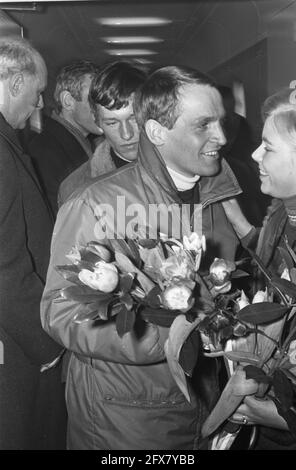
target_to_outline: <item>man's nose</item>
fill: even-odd
[[[226,138],[224,132],[220,123],[218,122],[217,122],[214,127],[213,133],[212,140],[214,140],[220,145],[218,146],[222,146],[226,144]]]
[[[129,140],[134,136],[134,132],[133,127],[130,122],[127,121],[122,123],[120,131],[121,137],[124,140]]]

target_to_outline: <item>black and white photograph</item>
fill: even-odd
[[[263,454],[267,460],[282,450],[296,450],[296,0],[43,0],[35,1],[0,1],[0,451],[63,451],[64,460],[78,455],[67,451],[90,450],[95,464],[140,468],[147,465],[209,465],[211,457],[227,462],[239,454],[217,454],[219,450],[240,451],[247,460]]]

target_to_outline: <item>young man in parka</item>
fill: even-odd
[[[202,360],[197,362],[198,394],[192,387],[190,404],[178,388],[169,370],[164,351],[164,343],[168,336],[168,329],[148,323],[141,324],[141,328],[119,337],[114,322],[107,322],[96,326],[88,322],[77,325],[72,320],[77,312],[83,312],[84,306],[76,301],[52,303],[54,292],[68,285],[55,271],[55,266],[67,264],[66,256],[74,245],[83,245],[95,239],[102,241],[103,234],[110,238],[124,238],[130,221],[129,208],[142,208],[139,212],[148,214],[153,204],[160,208],[159,226],[152,227],[156,234],[160,232],[169,236],[179,228],[165,225],[165,210],[172,205],[200,204],[202,208],[202,229],[212,256],[234,259],[238,239],[223,209],[222,202],[228,200],[233,204],[233,198],[242,191],[227,163],[220,161],[219,150],[226,143],[221,124],[224,112],[220,94],[210,79],[193,69],[172,66],[159,69],[149,76],[137,95],[134,107],[141,132],[137,160],[97,180],[62,206],[57,219],[52,244],[52,254],[42,306],[42,319],[45,330],[56,340],[72,351],[68,373],[66,398],[69,416],[68,445],[69,449],[167,449],[188,450],[199,447],[200,427],[219,394],[216,378]],[[188,214],[183,217],[180,236],[189,235],[193,228],[193,219]],[[117,210],[124,199],[125,209]],[[103,206],[106,216],[101,216]]]

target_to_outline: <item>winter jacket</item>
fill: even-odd
[[[42,364],[50,362],[61,353],[62,349],[42,328],[40,318],[40,302],[44,286],[49,257],[50,244],[53,222],[49,209],[28,155],[24,154],[15,132],[0,113],[0,299],[0,345],[4,355],[0,357],[0,449],[58,449],[65,448],[66,440],[66,411],[60,366],[41,373],[40,369]]]
[[[92,158],[80,166],[62,181],[59,189],[58,198],[58,205],[59,207],[68,200],[71,195],[78,189],[91,183],[94,179],[111,171],[117,169],[110,155],[110,145],[105,138],[97,146]]]
[[[208,412],[204,401],[191,389],[191,403],[187,402],[175,383],[165,358],[164,343],[168,335],[168,329],[147,323],[140,323],[132,333],[126,333],[121,339],[117,334],[114,322],[93,325],[88,322],[77,325],[72,321],[74,314],[83,310],[83,305],[73,301],[58,303],[52,301],[58,290],[66,286],[67,282],[60,277],[55,270],[55,266],[67,264],[66,255],[74,244],[84,245],[102,234],[100,210],[103,204],[114,207],[114,218],[105,219],[107,229],[116,228],[115,236],[125,236],[123,212],[116,210],[116,196],[125,196],[125,208],[138,208],[140,213],[144,207],[147,213],[149,204],[162,203],[162,210],[170,204],[180,202],[173,182],[160,155],[143,133],[140,139],[138,160],[100,178],[81,193],[73,197],[60,208],[54,232],[50,264],[45,291],[42,302],[42,320],[45,330],[57,341],[73,352],[68,372],[66,398],[69,416],[68,437],[68,447],[74,449],[192,449],[198,445],[200,427]],[[204,215],[203,220],[206,233],[212,241],[217,254],[233,258],[238,240],[226,218],[220,200],[239,194],[240,188],[227,164],[218,176],[210,178],[201,178],[200,193]],[[217,383],[205,384],[208,395],[212,395],[212,402],[217,398]],[[183,234],[189,233],[191,220],[187,217],[182,226]],[[207,367],[197,368],[197,374],[202,379],[208,372]],[[163,215],[158,230],[164,233]]]

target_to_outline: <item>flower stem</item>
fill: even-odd
[[[279,347],[279,343],[273,338],[268,335],[263,331],[257,328],[255,330],[255,328],[253,329],[249,329],[248,331],[253,333],[260,334],[266,337],[270,340],[275,344],[278,349]]]

